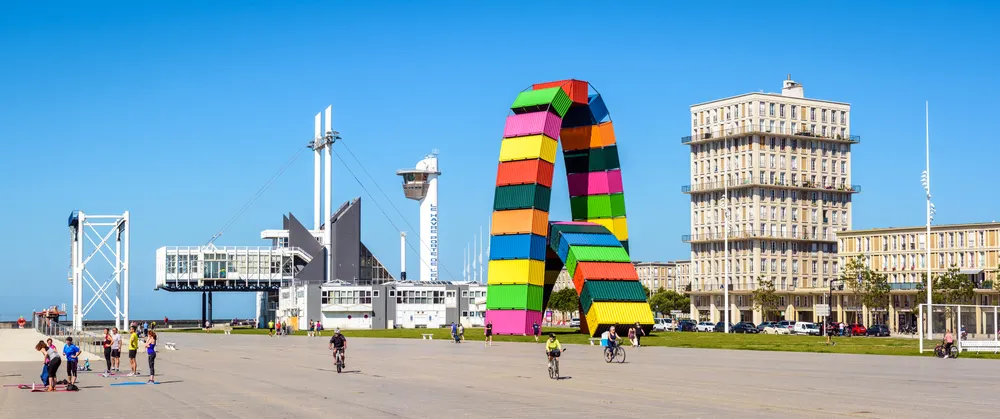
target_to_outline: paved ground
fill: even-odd
[[[41,362],[42,358],[42,354],[34,350],[34,347],[40,340],[45,341],[48,337],[32,329],[0,329],[0,362],[31,362],[36,361]],[[80,361],[90,359],[92,363],[97,359],[102,359],[93,354],[83,353]],[[61,354],[63,348],[64,342],[55,338],[53,343]]]
[[[354,339],[349,343],[347,374],[336,374],[324,338],[181,334],[163,334],[160,341],[176,341],[179,351],[161,350],[156,361],[161,385],[109,386],[116,379],[81,373],[81,392],[44,394],[9,388],[0,389],[0,418],[34,418],[71,416],[84,418],[121,417],[117,409],[112,417],[108,406],[130,402],[142,407],[144,417],[154,418],[505,417],[575,417],[579,415],[610,417],[858,417],[940,417],[981,418],[997,416],[996,392],[1000,385],[1000,361],[968,359],[944,360],[932,358],[655,348],[628,349],[627,364],[604,364],[598,347],[571,346],[562,361],[563,380],[549,380],[540,344],[500,343],[486,349],[481,343],[452,344],[445,341]],[[40,362],[0,364],[0,384],[38,381]],[[140,369],[146,371],[146,357],[140,354]]]

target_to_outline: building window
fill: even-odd
[[[815,121],[816,119],[816,108],[810,108],[810,119],[811,121]]]
[[[790,107],[791,119],[796,120],[797,118],[797,114],[796,116],[797,110],[797,105],[791,105]]]
[[[774,103],[770,103],[769,106],[769,116],[772,116],[772,118],[775,114],[775,105]]]
[[[783,118],[785,117],[785,106],[784,104],[780,104],[779,107],[779,116]]]

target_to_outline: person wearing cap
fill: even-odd
[[[67,361],[67,375],[69,384],[76,385],[78,366],[78,358],[81,351],[79,347],[74,344],[72,337],[66,337],[66,342],[63,349],[63,353]]]
[[[346,368],[346,348],[347,342],[346,337],[343,336],[339,328],[336,328],[333,335],[330,340],[329,347],[332,350],[334,350],[334,360],[338,350],[340,352],[343,360],[343,364]]]
[[[548,357],[549,364],[555,357],[559,357],[562,351],[561,343],[559,342],[554,333],[550,333],[549,338],[545,344],[545,351]]]

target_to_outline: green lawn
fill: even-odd
[[[693,348],[833,353],[918,356],[918,341],[914,339],[884,338],[867,337],[835,338],[836,346],[826,345],[824,337],[778,335],[675,332],[658,332],[641,339],[644,346],[659,346]],[[343,331],[348,338],[399,338],[420,339],[422,334],[432,333],[435,339],[450,340],[450,330],[446,328],[436,329],[351,330]],[[551,332],[556,334],[562,344],[589,344],[589,337],[568,328],[547,328],[543,329],[546,335]],[[534,342],[533,336],[494,336],[494,342]],[[483,328],[467,328],[465,334],[466,340],[477,341],[484,341]],[[233,329],[232,334],[268,334],[266,329]],[[985,358],[1000,359],[999,355],[987,354],[961,353],[961,358]],[[169,330],[173,332],[206,333],[201,330]],[[322,335],[330,336],[332,330],[325,330]],[[307,332],[296,332],[295,335],[304,336]],[[925,341],[932,348],[935,344]],[[220,330],[211,333],[222,333]],[[930,356],[929,352],[924,356]]]

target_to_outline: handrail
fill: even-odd
[[[852,135],[848,134],[842,135],[832,132],[828,135],[824,136],[822,134],[799,128],[794,131],[789,127],[784,129],[780,127],[764,127],[756,126],[742,126],[716,130],[712,130],[694,135],[690,135],[681,137],[681,144],[687,144],[705,140],[717,139],[734,136],[751,134],[768,135],[780,135],[793,136],[808,139],[814,138],[817,139],[843,141],[854,143],[861,143],[861,135]]]

